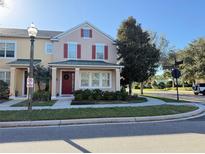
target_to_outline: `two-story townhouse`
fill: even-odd
[[[51,67],[52,73],[51,91],[52,99],[57,99],[58,96],[70,96],[75,90],[84,89],[100,89],[110,91],[116,91],[120,90],[120,72],[121,66],[117,64],[117,52],[116,47],[114,44],[114,39],[91,24],[86,22],[64,32],[48,31],[39,30],[35,42],[34,65],[40,64]],[[26,80],[29,67],[30,41],[26,29],[6,29],[0,28],[0,79],[10,83],[10,94],[13,99],[17,90],[20,96],[27,96]]]

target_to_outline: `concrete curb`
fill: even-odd
[[[31,121],[18,121],[4,122],[0,122],[0,128],[9,127],[23,127],[28,126],[26,127],[45,126],[55,126],[66,125],[85,124],[91,124],[110,123],[114,123],[133,122],[146,122],[170,120],[177,120],[187,118],[194,116],[196,116],[204,112],[205,110],[205,106],[200,104],[194,103],[166,103],[169,105],[185,105],[194,106],[198,107],[198,109],[194,111],[179,114],[169,115],[157,116],[137,117],[129,117],[109,118],[99,118],[85,119],[81,119],[61,120],[51,120]]]

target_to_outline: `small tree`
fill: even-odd
[[[147,80],[150,76],[154,75],[158,66],[158,62],[160,57],[160,53],[153,42],[152,42],[150,34],[146,31],[143,31],[140,24],[137,24],[135,19],[132,17],[128,17],[128,19],[122,22],[122,23],[118,31],[117,37],[117,41],[116,41],[118,48],[118,53],[120,62],[124,67],[121,74],[123,78],[121,83],[123,83],[123,85],[129,85],[129,93],[131,96],[132,92],[132,84],[133,82],[137,82],[141,83],[141,93],[143,93],[143,86],[143,82]]]
[[[49,81],[51,78],[50,72],[49,69],[41,65],[36,65],[34,69],[34,79],[37,84],[38,88],[38,90],[42,91],[40,90],[42,90],[41,88],[41,84],[44,83],[46,84],[46,88],[44,89],[48,90],[49,88]]]

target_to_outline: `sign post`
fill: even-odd
[[[181,75],[181,72],[176,68],[175,67],[172,71],[172,75],[174,79],[175,77],[176,81],[176,85],[177,95],[177,101],[179,101],[179,97],[178,84],[178,79]]]

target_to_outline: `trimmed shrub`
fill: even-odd
[[[113,92],[105,91],[103,95],[103,99],[106,100],[114,100],[114,94],[116,93]]]
[[[50,92],[48,91],[36,91],[38,92],[34,92],[33,95],[33,101],[49,101],[51,96],[50,97]]]
[[[83,90],[78,90],[74,92],[75,100],[79,100],[77,101],[84,100],[91,100],[89,101],[96,100],[127,100],[128,98],[128,93],[124,90],[126,89],[122,89],[121,91],[112,92],[99,90],[100,89],[88,90],[90,89],[87,89]]]
[[[92,91],[88,89],[84,89],[86,90],[83,90],[82,95],[83,100],[88,100],[89,96],[92,95]]]
[[[93,99],[97,100],[101,100],[103,95],[103,92],[99,89],[94,89],[92,92]]]
[[[123,96],[122,97],[122,92],[120,91],[116,91],[115,94],[115,99],[118,100],[122,100]]]
[[[75,96],[75,100],[79,100],[77,101],[83,100],[82,94],[76,94]]]
[[[9,97],[9,91],[8,84],[5,82],[1,80],[0,81],[0,99],[8,99]]]

